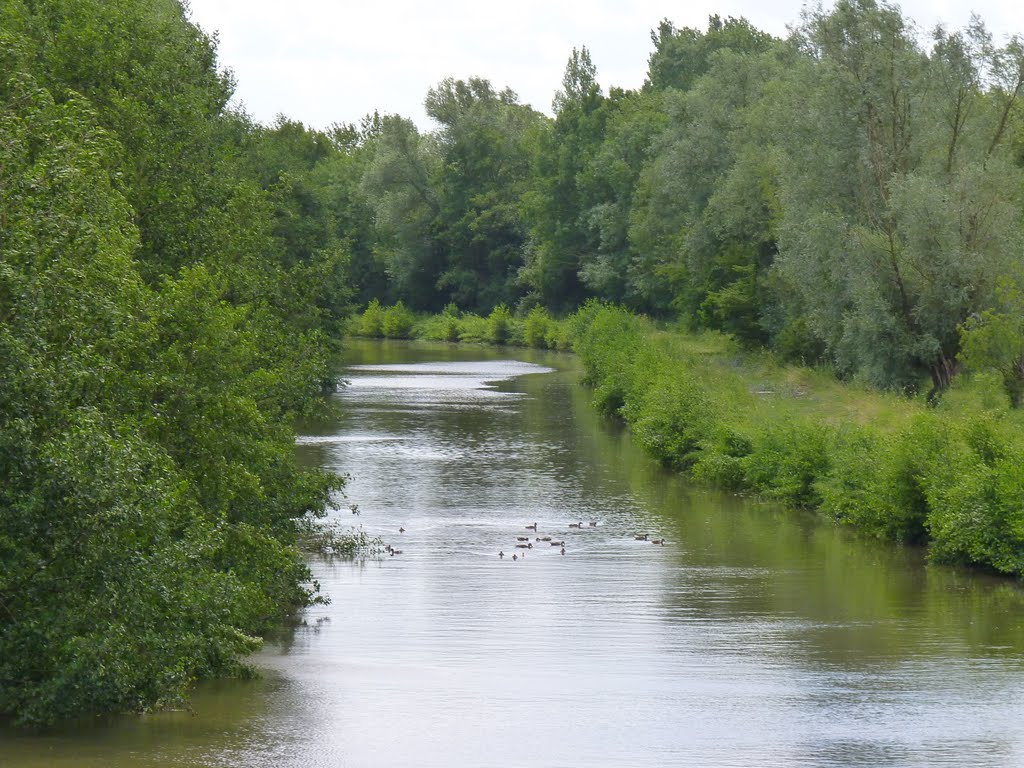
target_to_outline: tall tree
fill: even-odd
[[[1019,254],[1021,173],[1006,150],[1006,125],[1019,91],[1019,79],[991,80],[984,91],[984,70],[997,60],[1003,73],[1020,69],[1019,45],[1014,41],[997,52],[940,34],[930,55],[920,48],[897,9],[867,0],[842,0],[831,13],[813,12],[806,17],[799,39],[809,57],[807,66],[791,70],[790,96],[777,99],[780,110],[795,109],[797,129],[779,135],[787,156],[783,185],[785,215],[780,227],[780,272],[803,303],[811,328],[823,339],[839,366],[885,386],[914,387],[920,375],[930,375],[935,393],[946,387],[955,373],[959,339],[958,328],[972,310],[990,303],[997,276],[1007,273]]]
[[[472,78],[467,81],[447,79],[429,91],[425,102],[427,114],[440,124],[437,139],[441,160],[437,185],[441,209],[432,230],[446,256],[445,268],[436,283],[445,300],[479,311],[488,311],[496,305],[513,303],[519,297],[518,273],[522,266],[526,231],[521,216],[520,199],[531,170],[528,148],[543,118],[529,107],[519,104],[516,94],[507,88],[497,93],[486,79]]]
[[[530,249],[522,277],[539,301],[551,308],[565,310],[578,306],[589,295],[579,274],[586,257],[597,250],[597,239],[584,220],[590,202],[582,197],[581,180],[602,140],[606,115],[601,109],[605,98],[596,79],[596,69],[586,47],[573,50],[566,68],[561,89],[554,98],[553,105],[556,115],[554,122],[539,138],[535,173],[535,186],[526,200],[526,214],[530,223]]]

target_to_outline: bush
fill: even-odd
[[[548,337],[553,323],[547,310],[538,306],[531,309],[524,322],[524,340],[526,345],[531,347],[544,348],[549,347]]]
[[[501,304],[494,308],[488,318],[487,323],[487,340],[492,343],[500,345],[508,343],[512,336],[512,317],[507,305]]]
[[[623,414],[631,423],[640,444],[665,465],[678,470],[687,469],[693,465],[703,444],[709,439],[715,426],[716,410],[706,389],[687,372],[677,368],[656,377],[638,400],[630,400],[623,409]]]
[[[377,299],[373,299],[355,324],[354,333],[357,335],[375,338],[379,338],[383,336],[383,325],[384,311],[380,303]]]
[[[729,490],[740,490],[747,486],[743,459],[753,451],[753,442],[749,437],[735,430],[732,426],[719,422],[713,426],[709,439],[705,441],[692,468],[692,476],[717,487]]]
[[[413,313],[407,309],[402,301],[398,301],[395,305],[384,310],[381,327],[384,337],[391,339],[406,339],[411,337],[411,333],[415,320]]]
[[[746,478],[749,486],[766,495],[800,507],[815,507],[821,501],[815,482],[824,477],[829,468],[829,445],[832,435],[830,429],[821,425],[787,421],[769,425],[755,436],[752,453],[743,460]]]
[[[462,324],[460,318],[460,312],[455,304],[448,304],[441,314],[428,316],[417,322],[413,328],[412,335],[416,338],[435,341],[459,342],[462,330]]]
[[[987,566],[1000,572],[1018,575],[1024,574],[1024,509],[1021,504],[1024,493],[1024,448],[1016,432],[1004,425],[990,424],[984,427],[985,439],[980,443],[977,424],[960,423],[940,461],[932,462],[924,482],[929,508],[927,527],[931,537],[930,557],[935,561]]]
[[[459,341],[470,343],[484,343],[488,341],[489,335],[489,324],[487,319],[472,313],[464,313],[461,319]]]
[[[832,447],[831,470],[815,485],[821,499],[822,511],[839,521],[853,525],[871,536],[898,542],[922,543],[926,538],[925,522],[928,514],[928,505],[922,486],[923,478],[933,457],[942,453],[941,434],[934,429],[937,425],[929,418],[917,428],[905,433],[893,435],[870,427],[849,425],[838,432]]]

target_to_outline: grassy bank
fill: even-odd
[[[828,373],[777,365],[769,356],[741,355],[728,338],[715,334],[695,336],[659,331],[650,322],[615,308],[592,303],[571,318],[571,335],[599,410],[625,418],[642,445],[667,466],[723,488],[756,493],[817,511],[879,539],[925,544],[933,561],[967,564],[1018,576],[1024,573],[1024,426],[1020,412],[1012,410],[997,381],[967,379],[945,395],[937,407],[835,381]]]

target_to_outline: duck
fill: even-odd
[[[560,551],[560,553],[561,555],[565,555],[566,551],[564,547],[562,547]]]
[[[505,555],[503,551],[499,551],[498,555],[500,559],[503,559]]]
[[[517,541],[524,542],[530,541],[530,537],[526,536],[518,536],[516,537]]]
[[[638,541],[648,541],[649,539],[649,534],[644,533],[646,534],[638,534],[634,535],[634,539]]]
[[[564,547],[565,542],[563,541],[552,541],[550,542],[551,546],[562,547]]]
[[[537,531],[538,525],[536,522],[531,525],[524,526],[529,530],[532,530]]]
[[[570,523],[568,527],[571,528],[581,528],[582,526],[582,522],[577,522],[579,523]]]
[[[549,542],[553,539],[549,536],[544,536],[546,537],[538,537],[537,541],[544,541]]]
[[[660,539],[654,539],[650,540],[652,544],[664,546],[665,542],[664,538]]]
[[[402,551],[397,549],[392,548],[390,552],[392,556],[402,554]]]
[[[400,527],[399,529],[399,533],[403,533],[407,530],[403,528],[405,527]]]
[[[591,521],[587,523],[589,527],[597,527],[598,523],[597,521]]]
[[[527,542],[529,543],[519,543],[515,545],[517,548],[521,548],[525,549],[532,548],[533,546],[532,542]]]
[[[512,558],[515,562],[516,561],[519,559],[517,554],[513,554]]]

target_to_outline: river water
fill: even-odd
[[[200,686],[193,711],[120,718],[30,736],[0,731],[0,766],[306,766],[371,767],[596,766],[1024,766],[1024,597],[1015,583],[923,564],[920,553],[865,543],[830,525],[764,503],[689,487],[644,457],[621,428],[594,415],[573,358],[542,353],[356,342],[338,422],[310,425],[298,442],[304,460],[352,475],[338,517],[402,551],[352,563],[329,555],[313,557],[312,568],[332,603],[308,610],[301,625],[270,641],[256,659],[262,679]],[[666,539],[662,546],[635,537]]]

